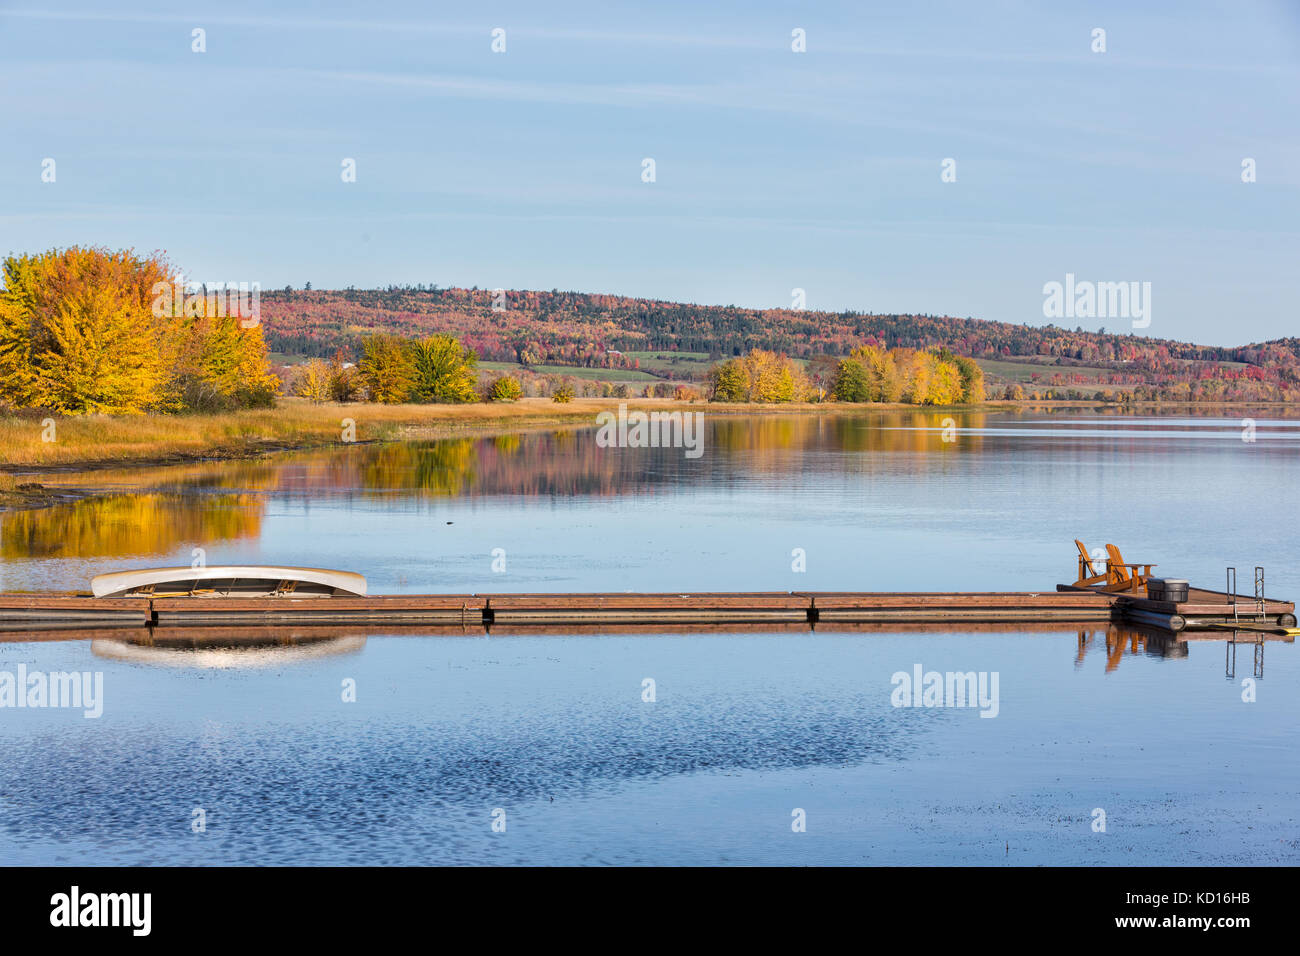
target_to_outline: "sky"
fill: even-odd
[[[1089,315],[1055,323],[1137,333],[1227,346],[1300,333],[1300,0],[1205,3],[513,3],[169,3],[0,0],[0,255],[78,244],[165,251],[190,280],[331,288],[426,284],[614,293],[707,304],[789,308],[801,288],[807,309],[944,314],[1042,325],[1048,282],[1150,282],[1149,317]]]

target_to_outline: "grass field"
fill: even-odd
[[[1114,370],[1085,366],[1063,366],[1039,362],[1027,362],[978,358],[976,362],[984,370],[986,377],[1005,382],[1027,383],[1031,381],[1031,376],[1035,374],[1040,375],[1040,381],[1045,382],[1053,375],[1059,373],[1063,375],[1076,374],[1093,377],[1109,374]]]
[[[676,375],[685,375],[702,380],[713,363],[706,352],[678,352],[658,350],[630,351],[624,354],[639,361],[641,369],[653,372],[673,371]]]
[[[664,381],[657,376],[642,370],[609,369],[546,365],[532,366],[526,369],[517,363],[495,362],[482,361],[477,364],[481,369],[504,372],[521,372],[530,371],[535,374],[569,376],[580,380],[618,382],[636,382],[647,383]]]

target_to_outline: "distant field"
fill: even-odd
[[[646,351],[628,351],[623,354],[638,360],[642,369],[652,372],[660,372],[671,370],[678,374],[702,379],[712,363],[707,352],[676,352],[669,350],[650,350]]]
[[[480,361],[479,367],[487,370],[512,372],[530,371],[536,374],[569,376],[579,379],[594,381],[625,382],[656,382],[664,380],[645,371],[636,370],[591,368],[550,365],[531,366],[528,370],[516,363]]]
[[[1249,367],[1249,363],[1230,361],[1219,361],[1216,364],[1225,369],[1239,369]],[[1186,365],[1193,364],[1194,360],[1188,359],[1174,359],[1174,362]]]
[[[694,361],[708,362],[708,353],[704,352],[675,351],[671,350],[644,350],[640,351],[626,351],[625,355],[641,359],[652,358],[660,358],[667,360],[677,358]]]
[[[977,358],[976,362],[984,371],[987,376],[995,378],[1001,381],[1027,383],[1031,380],[1031,375],[1038,374],[1043,381],[1055,374],[1079,374],[1087,376],[1099,376],[1108,374],[1113,370],[1096,367],[1082,366],[1061,366],[1038,362],[1026,362]]]

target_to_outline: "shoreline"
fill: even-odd
[[[1101,403],[1084,400],[1069,401],[995,400],[973,405],[921,406],[902,403],[837,403],[739,404],[647,398],[576,398],[571,403],[557,404],[546,398],[526,398],[510,404],[423,405],[317,404],[288,397],[272,408],[203,415],[71,416],[53,420],[60,440],[45,442],[40,436],[51,419],[19,414],[0,418],[0,511],[47,507],[96,495],[94,489],[48,488],[39,483],[40,476],[136,467],[153,467],[255,459],[285,452],[397,441],[425,441],[456,437],[486,437],[551,428],[594,426],[596,415],[625,405],[629,411],[696,412],[711,415],[775,416],[793,414],[836,415],[902,411],[936,414],[1070,408],[1119,409],[1134,413],[1166,410],[1291,409],[1281,402],[1272,407],[1255,403]],[[350,422],[354,435],[344,441],[342,429]]]
[[[964,411],[996,408],[995,403],[944,408],[893,403],[810,403],[754,404],[693,402],[650,398],[584,398],[557,405],[548,398],[525,398],[513,403],[474,403],[459,405],[312,404],[300,399],[283,399],[276,408],[203,415],[71,416],[54,420],[61,439],[44,443],[40,437],[46,418],[12,416],[0,420],[0,476],[23,477],[121,467],[142,467],[256,458],[275,453],[388,441],[434,440],[447,437],[490,436],[548,427],[595,425],[596,414],[626,406],[629,411],[696,412],[714,415],[843,414],[869,410]],[[345,421],[355,425],[355,437],[348,442],[341,437]]]

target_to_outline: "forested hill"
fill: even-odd
[[[1231,347],[1208,346],[1142,336],[929,315],[882,315],[708,306],[608,295],[567,292],[506,291],[495,301],[491,290],[454,288],[392,287],[380,290],[284,290],[262,293],[262,313],[267,341],[273,350],[295,355],[326,356],[341,348],[355,355],[360,338],[379,331],[415,336],[437,331],[454,333],[485,360],[584,366],[615,366],[633,362],[616,353],[651,350],[672,350],[730,357],[758,346],[802,358],[818,355],[842,355],[863,342],[889,347],[923,348],[945,346],[957,354],[985,358],[1045,357],[1060,365],[1136,366],[1154,370],[1187,363],[1241,363],[1269,370],[1268,378],[1292,384],[1300,380],[1300,338]]]

